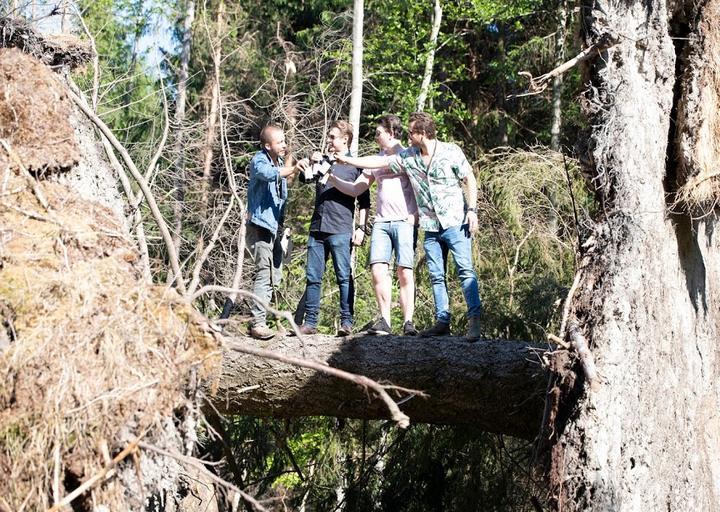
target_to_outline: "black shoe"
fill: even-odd
[[[348,323],[343,323],[337,332],[337,336],[343,337],[346,336],[350,335],[352,332],[352,324]]]
[[[383,317],[381,317],[375,321],[370,328],[367,329],[367,334],[372,335],[387,335],[392,334],[390,327]]]
[[[418,335],[418,331],[415,327],[412,321],[406,321],[403,326],[403,335],[408,336],[416,336]]]
[[[420,337],[436,337],[450,335],[450,327],[448,323],[441,322],[437,322],[430,328],[420,332]]]

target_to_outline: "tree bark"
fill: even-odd
[[[559,396],[556,406],[548,411],[554,433],[550,471],[555,510],[719,510],[720,506],[720,396],[717,342],[720,329],[720,259],[714,234],[716,216],[694,219],[686,213],[669,211],[678,164],[674,118],[683,89],[696,82],[698,70],[688,65],[683,46],[705,36],[698,32],[699,20],[708,17],[707,30],[718,30],[717,0],[696,6],[687,1],[671,4],[656,0],[645,2],[595,2],[584,6],[586,45],[610,34],[618,43],[595,58],[589,70],[593,94],[589,97],[591,134],[589,168],[602,204],[603,218],[594,231],[595,246],[586,255],[590,261],[572,304],[571,315],[577,318],[596,364],[599,381],[596,391],[588,388],[578,362],[573,372],[558,375],[550,392]],[[697,66],[707,66],[720,50],[716,45]],[[717,101],[717,88],[711,94]]]
[[[555,151],[560,151],[560,140],[562,121],[562,107],[563,75],[559,74],[553,78],[552,87],[552,114],[551,137],[550,148]],[[560,66],[565,60],[565,41],[567,33],[568,16],[567,7],[567,0],[560,0],[557,11],[557,28],[555,50],[555,67]]]
[[[435,0],[432,21],[432,25],[429,48],[419,95],[417,101],[417,111],[424,111],[432,76],[432,72],[434,64],[434,58],[440,29],[442,20],[442,10],[440,0]]]
[[[362,100],[363,80],[363,34],[364,0],[354,0],[353,23],[353,29],[352,38],[353,42],[352,57],[352,84],[350,104],[349,121],[353,127],[353,138],[350,149],[353,154],[357,154],[359,139],[359,130]]]
[[[542,353],[548,346],[518,342],[488,341],[469,343],[458,338],[421,339],[415,338],[359,336],[348,339],[319,335],[305,338],[305,351],[296,337],[275,339],[266,348],[287,355],[302,356],[380,381],[425,392],[430,397],[422,398],[404,392],[395,397],[401,404],[401,409],[415,422],[447,424],[471,424],[487,431],[527,438],[535,437],[540,424],[548,373],[540,364]],[[387,410],[381,402],[353,384],[310,370],[229,351],[225,353],[218,389],[211,401],[223,413],[257,416],[291,417],[319,415],[371,419],[388,418]],[[250,345],[257,341],[241,339]]]
[[[184,3],[185,9],[182,32],[182,47],[180,59],[180,66],[177,79],[177,91],[174,121],[176,136],[174,148],[175,158],[174,168],[175,172],[174,180],[176,201],[174,207],[174,243],[176,251],[179,255],[182,242],[182,231],[185,185],[185,169],[184,146],[185,142],[184,131],[185,112],[187,92],[187,85],[192,37],[192,27],[194,19],[195,5],[194,0],[188,0]],[[173,276],[171,271],[168,275],[169,279]]]
[[[203,149],[203,168],[200,186],[201,190],[200,217],[203,226],[209,227],[207,220],[210,203],[210,193],[212,177],[212,166],[216,141],[218,124],[218,110],[220,98],[220,70],[222,59],[222,46],[224,27],[224,16],[225,6],[224,1],[220,0],[216,16],[216,31],[214,39],[208,32],[208,37],[211,47],[213,69],[209,87],[210,95],[206,126],[205,143]],[[205,245],[204,232],[198,237],[196,255],[202,255]]]

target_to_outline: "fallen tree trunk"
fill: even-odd
[[[473,425],[487,431],[532,439],[537,433],[541,420],[548,372],[541,364],[541,353],[548,349],[547,345],[502,341],[485,341],[469,343],[458,338],[357,337],[345,338],[318,335],[306,338],[304,350],[300,341],[295,337],[277,338],[262,347],[283,354],[308,358],[385,383],[421,391],[427,394],[426,399],[403,391],[395,397],[412,422]],[[222,413],[256,416],[293,417],[318,415],[368,419],[388,418],[388,411],[381,401],[357,386],[319,372],[228,350],[224,356],[219,386],[211,402]],[[257,346],[258,341],[248,338],[233,338],[239,342]]]

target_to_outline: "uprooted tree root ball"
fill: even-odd
[[[0,139],[5,139],[13,148],[15,152],[28,170],[35,173],[67,169],[76,164],[80,158],[79,148],[75,138],[73,129],[68,120],[71,114],[71,101],[49,68],[36,59],[14,48],[0,48],[0,131]],[[0,171],[7,163],[13,168],[17,163],[4,151],[0,151]]]
[[[685,58],[687,62],[687,71],[683,77],[684,87],[678,109],[677,122],[678,135],[677,139],[678,187],[676,203],[686,207],[695,214],[705,215],[711,212],[720,202],[720,103],[720,17],[720,2],[709,2],[697,26],[698,36],[689,39]]]
[[[42,209],[25,180],[6,167],[0,174],[0,325],[3,329],[0,352],[0,475],[0,508],[38,510],[57,502],[78,485],[99,472],[111,459],[138,438],[162,447],[166,445],[168,418],[179,417],[191,404],[188,391],[219,362],[218,341],[201,316],[172,292],[143,282],[135,265],[138,256],[111,211],[96,204],[75,199],[69,189],[55,183],[42,185],[51,209]],[[153,491],[153,477],[143,464],[145,455],[134,451],[116,471],[136,477],[134,489],[121,478],[102,479],[74,504],[106,505],[110,511],[140,509],[139,497]]]

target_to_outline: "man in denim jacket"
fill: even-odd
[[[284,159],[287,149],[284,132],[279,126],[270,124],[264,127],[260,134],[261,150],[255,154],[250,164],[248,191],[248,216],[246,240],[246,247],[256,267],[253,293],[266,303],[270,302],[273,284],[278,283],[282,254],[277,234],[283,221],[285,204],[287,199],[287,178],[304,169],[309,163],[307,159],[300,160],[294,165],[285,165]],[[258,339],[271,339],[276,333],[266,325],[266,310],[253,300],[250,307],[252,317],[250,328],[250,335]]]

